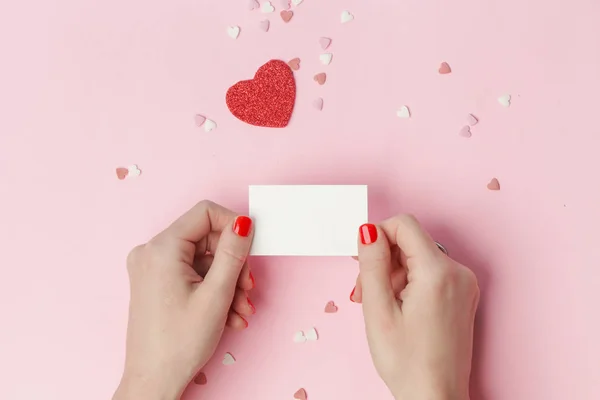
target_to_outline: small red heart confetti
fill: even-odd
[[[466,138],[470,138],[472,135],[472,133],[470,129],[470,126],[466,125],[468,126],[464,126],[459,132],[459,135]]]
[[[268,32],[270,27],[270,21],[268,20],[262,20],[264,21],[260,21],[259,26],[260,29],[265,32]]]
[[[473,114],[469,114],[467,117],[467,121],[470,126],[475,126],[479,121]]]
[[[497,178],[494,178],[488,183],[487,188],[492,191],[499,191],[500,189],[500,184]]]
[[[322,98],[318,98],[314,100],[313,104],[314,108],[320,111],[323,109],[323,105],[324,103]]]
[[[206,385],[207,383],[207,379],[206,375],[202,372],[199,372],[194,379],[194,383],[198,385]]]
[[[305,390],[306,389],[300,388],[294,395],[294,399],[301,400],[307,400],[307,394]]]
[[[276,127],[281,128],[287,126],[291,117],[294,108],[296,93],[296,85],[293,72],[289,65],[285,62],[280,60],[271,60],[259,68],[252,80],[240,81],[228,89],[226,96],[226,103],[233,115],[242,121],[252,125],[264,127]]]
[[[285,10],[284,10],[280,12],[280,15],[282,19],[285,23],[288,23],[292,18],[294,14],[293,11]]]
[[[452,72],[451,68],[447,62],[443,62],[440,66],[438,71],[439,71],[440,74],[448,74]]]
[[[300,64],[301,60],[298,58],[294,58],[288,62],[288,64],[292,70],[297,71],[300,69]]]
[[[326,37],[322,37],[319,39],[319,43],[322,49],[325,50],[331,45],[332,39]]]
[[[320,85],[324,85],[326,81],[326,73],[319,73],[314,76],[314,80]]]
[[[127,178],[129,172],[128,168],[127,168],[120,167],[116,169],[116,173],[119,180],[123,180],[126,178]]]
[[[201,127],[205,122],[206,121],[206,117],[202,115],[198,114],[195,117],[195,122],[197,127]]]
[[[329,301],[326,305],[325,309],[325,313],[337,313],[338,309],[338,308],[333,301]]]

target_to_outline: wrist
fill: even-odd
[[[113,397],[113,400],[179,400],[182,393],[182,389],[163,386],[158,382],[140,377],[125,377],[124,375]]]

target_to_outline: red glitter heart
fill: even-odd
[[[259,68],[253,80],[241,81],[228,89],[226,96],[226,103],[233,115],[242,121],[255,126],[281,128],[287,126],[291,117],[295,102],[296,92],[296,86],[293,73],[289,65],[282,60],[271,60]]]

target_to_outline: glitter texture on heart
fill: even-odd
[[[226,104],[233,115],[242,121],[255,126],[281,128],[287,126],[291,117],[294,108],[296,93],[296,84],[292,70],[286,62],[279,60],[271,60],[259,68],[253,80],[240,81],[228,89],[226,96]]]

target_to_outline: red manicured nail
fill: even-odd
[[[356,288],[356,286],[352,291],[350,295],[350,300],[353,302],[355,302],[353,298]]]
[[[360,232],[361,240],[363,244],[368,245],[376,242],[377,240],[378,235],[376,226],[372,224],[365,224],[360,227]]]
[[[249,298],[247,298],[247,300],[248,304],[252,311],[252,314],[256,314],[256,309],[255,307]]]
[[[255,279],[251,271],[249,273],[249,277],[252,283],[252,288],[256,287],[255,286]]]
[[[248,237],[249,234],[252,226],[252,221],[249,217],[243,216],[238,216],[235,221],[234,225],[233,226],[233,231],[239,236],[244,237]]]
[[[247,320],[245,318],[241,317],[244,323],[245,323],[245,327],[244,329],[248,328],[249,324]]]

